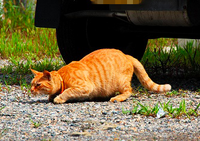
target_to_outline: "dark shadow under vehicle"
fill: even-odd
[[[67,64],[73,60],[78,60],[87,54],[99,48],[116,48],[121,50],[125,53],[133,56],[136,58],[141,59],[146,48],[147,43],[149,39],[164,37],[171,38],[187,38],[200,39],[200,0],[164,0],[160,1],[154,0],[132,0],[136,4],[95,4],[88,0],[37,0],[35,19],[35,25],[39,27],[56,28],[57,38],[58,45],[62,56]]]

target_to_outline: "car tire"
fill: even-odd
[[[145,50],[147,43],[148,39],[144,37],[139,37],[131,35],[124,33],[120,26],[124,24],[124,22],[118,19],[110,18],[89,18],[67,19],[63,14],[70,12],[74,12],[71,10],[77,9],[76,5],[71,1],[67,1],[68,3],[62,5],[66,5],[67,7],[63,6],[62,14],[58,28],[56,30],[57,41],[60,52],[66,64],[70,63],[72,61],[78,61],[86,55],[95,50],[102,48],[114,48],[119,49],[125,53],[125,54],[129,54],[140,60]],[[69,10],[65,10],[68,8],[69,6]],[[76,7],[76,9],[74,8],[72,7]]]

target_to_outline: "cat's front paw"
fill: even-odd
[[[124,99],[120,97],[114,97],[109,100],[114,103],[119,102],[125,101],[124,100]]]
[[[60,96],[58,96],[54,99],[54,103],[57,104],[61,104],[65,103],[65,99],[64,101],[61,97],[60,99]]]

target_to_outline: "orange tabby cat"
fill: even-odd
[[[53,101],[55,103],[63,103],[70,100],[82,100],[100,98],[108,98],[112,97],[109,101],[123,101],[130,97],[132,93],[131,82],[132,76],[134,72],[144,87],[151,91],[158,92],[165,92],[171,90],[171,86],[168,84],[163,85],[159,85],[153,82],[149,77],[141,63],[136,59],[131,56],[125,54],[118,50],[114,49],[101,49],[93,52],[89,54],[79,61],[74,61],[63,67],[57,71],[48,72],[48,71],[41,72],[31,69],[35,77],[32,81],[31,92],[34,94],[49,94],[49,101]],[[114,92],[120,92],[120,94],[116,96]]]

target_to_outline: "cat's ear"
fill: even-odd
[[[37,75],[41,73],[35,70],[31,69],[32,72],[35,77]]]
[[[45,77],[50,81],[51,80],[51,76],[49,71],[45,70],[43,72],[44,77]]]

